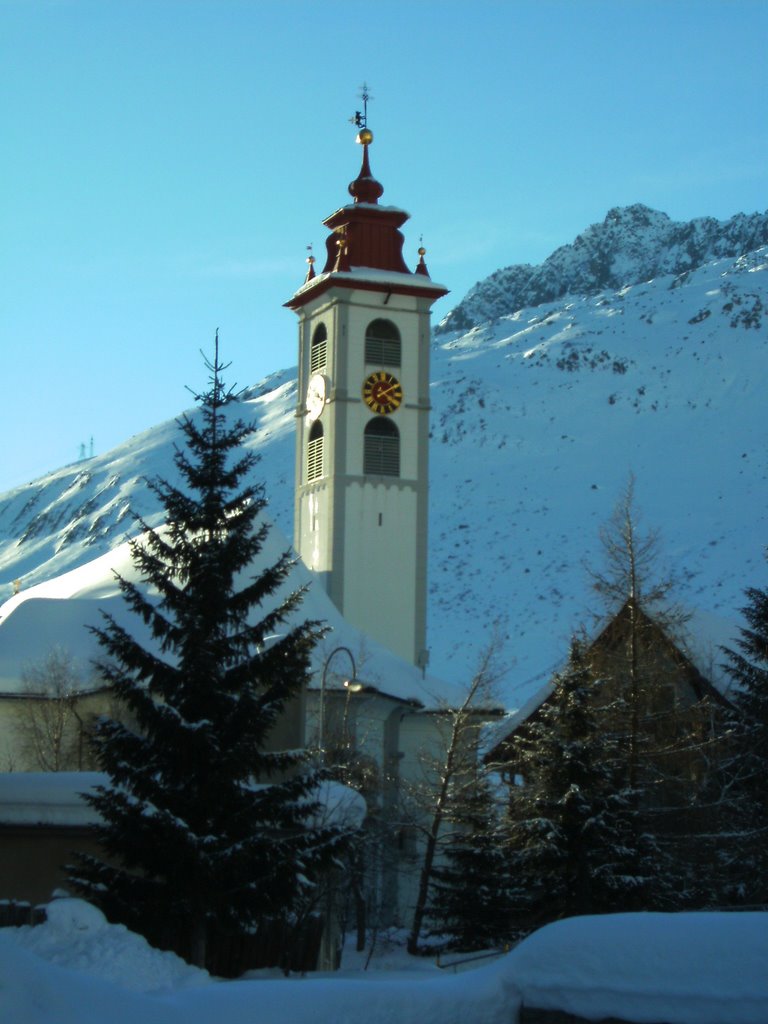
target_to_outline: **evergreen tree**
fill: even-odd
[[[479,768],[470,791],[464,794],[461,818],[454,823],[455,832],[445,846],[443,863],[434,869],[428,916],[432,925],[432,934],[446,936],[448,948],[464,951],[492,948],[512,938],[512,931],[508,851],[503,832],[503,820],[495,801],[488,773]]]
[[[598,708],[601,682],[592,677],[581,642],[573,641],[568,667],[555,678],[553,692],[536,714],[513,734],[508,770],[516,779],[510,804],[510,872],[516,884],[516,916],[523,929],[567,915],[636,909],[643,905],[649,881],[647,873],[649,866],[643,838],[635,834],[630,811],[632,800],[617,739],[607,728],[606,708]]]
[[[269,749],[274,726],[308,681],[311,651],[323,632],[317,622],[294,623],[303,590],[280,596],[293,564],[287,553],[253,577],[247,574],[257,563],[269,529],[262,516],[266,503],[262,487],[248,481],[257,458],[240,447],[253,430],[241,420],[229,423],[227,406],[236,395],[223,384],[217,338],[207,391],[199,395],[200,422],[185,415],[179,422],[186,445],[175,454],[181,485],[158,479],[148,485],[161,498],[167,523],[154,530],[138,519],[144,533],[130,545],[142,585],[118,577],[125,603],[149,627],[157,644],[146,648],[109,615],[95,632],[107,656],[98,668],[137,727],[110,719],[99,722],[95,740],[99,765],[110,780],[87,799],[102,817],[98,838],[106,859],[82,855],[70,878],[83,895],[101,905],[111,917],[152,936],[185,934],[190,940],[189,957],[204,965],[207,936],[217,931],[243,932],[264,921],[295,915],[316,886],[319,875],[345,839],[341,828],[315,825],[319,776],[302,750]]]
[[[730,692],[735,708],[732,720],[733,734],[733,756],[726,765],[729,781],[728,797],[735,814],[732,835],[737,836],[739,868],[738,887],[749,902],[768,903],[768,589],[748,588],[745,592],[749,603],[741,610],[748,625],[742,628],[735,649],[723,648],[728,660],[724,667],[735,684]]]

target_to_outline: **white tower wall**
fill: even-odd
[[[401,227],[409,215],[395,207],[377,205],[383,189],[371,174],[367,153],[373,134],[365,128],[357,139],[364,145],[361,172],[348,188],[355,202],[337,210],[324,222],[331,231],[326,243],[328,255],[322,274],[316,276],[311,262],[306,282],[287,303],[299,316],[299,394],[297,408],[294,545],[307,566],[313,571],[346,619],[405,659],[421,666],[426,664],[430,308],[447,289],[430,281],[421,249],[418,269],[412,273],[403,261]],[[364,399],[364,383],[373,373],[390,374],[385,384],[373,380],[373,387],[383,389],[383,397]],[[382,362],[368,362],[366,348],[367,330],[376,319],[389,322],[383,336],[375,332],[369,355]],[[321,324],[325,332],[325,359],[312,358],[312,343]],[[366,428],[370,426],[368,459],[365,463]],[[400,334],[399,359],[393,338]],[[317,398],[325,390],[324,403]]]
[[[310,374],[310,342],[319,323],[324,324],[328,335],[325,374],[330,383],[328,398],[319,420],[324,434],[323,475],[319,480],[308,481],[307,446],[311,427],[303,401],[297,409],[297,434],[294,544],[308,567],[318,574],[334,603],[350,621],[411,662],[421,663],[425,660],[426,632],[428,452],[429,300],[392,294],[384,307],[385,295],[361,290],[333,289],[301,310],[299,394],[306,394]],[[400,407],[390,416],[400,435],[400,472],[398,477],[365,476],[363,461],[365,425],[375,417],[363,400],[362,387],[367,374],[381,367],[365,362],[365,333],[371,321],[386,318],[398,328],[402,342],[400,366],[390,368],[402,385],[404,398]]]

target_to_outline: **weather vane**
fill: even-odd
[[[359,96],[363,102],[363,108],[362,112],[358,110],[350,121],[359,129],[367,128],[367,109],[368,101],[374,98],[369,94],[369,87],[365,81],[360,87]]]

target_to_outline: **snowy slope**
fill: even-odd
[[[432,673],[450,680],[466,678],[489,635],[491,621],[506,618],[507,702],[519,706],[564,656],[571,632],[600,610],[591,597],[584,564],[599,559],[598,533],[633,471],[644,524],[661,529],[664,555],[682,580],[677,596],[697,613],[696,650],[702,663],[718,658],[714,645],[733,635],[745,585],[765,585],[768,491],[765,384],[768,359],[768,248],[739,257],[719,259],[692,270],[589,295],[572,295],[530,308],[514,309],[465,331],[441,331],[433,349],[429,633]],[[120,543],[130,525],[129,505],[152,521],[155,500],[141,481],[145,475],[173,476],[172,445],[179,435],[171,422],[136,437],[109,453],[69,466],[0,497],[0,597],[11,597],[15,578],[26,588],[87,562]],[[258,426],[253,444],[263,456],[257,472],[266,485],[271,515],[286,538],[292,535],[293,432],[296,391],[294,372],[281,372],[250,391],[234,411]]]
[[[135,533],[130,510],[145,518],[150,525],[157,525],[158,503],[143,482],[148,478],[177,479],[173,462],[174,446],[184,442],[177,423],[173,420],[139,434],[104,455],[74,463],[0,497],[0,584],[9,583],[0,596],[8,596],[13,579],[23,578],[25,587],[82,564],[123,541],[127,532]],[[243,402],[232,407],[232,415],[252,421],[258,430],[250,442],[261,454],[260,478],[269,481],[270,498],[284,498],[275,518],[286,523],[292,504],[293,463],[290,448],[296,399],[296,380],[293,371],[277,372],[243,394]]]
[[[501,612],[508,616],[518,704],[566,652],[569,633],[598,611],[590,593],[584,564],[600,561],[599,533],[632,471],[645,526],[660,528],[667,565],[682,579],[677,596],[707,624],[696,645],[704,663],[708,658],[707,641],[721,642],[722,619],[737,619],[745,585],[765,582],[768,482],[765,383],[768,360],[768,249],[742,258],[711,263],[681,278],[669,277],[595,296],[568,299],[521,311],[442,341],[434,365],[434,411],[431,474],[436,501],[431,527],[431,642],[450,660],[478,627]]]

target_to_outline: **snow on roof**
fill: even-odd
[[[157,646],[148,627],[128,609],[121,596],[114,572],[133,582],[140,583],[126,542],[96,559],[58,577],[21,591],[0,606],[0,695],[24,693],[22,678],[26,668],[58,646],[71,655],[80,671],[83,691],[103,685],[91,666],[103,653],[89,627],[102,625],[102,610],[110,614],[146,647]],[[412,702],[430,710],[462,701],[462,687],[426,675],[347,623],[305,566],[298,560],[288,579],[273,599],[275,603],[302,585],[308,590],[295,615],[295,622],[311,619],[326,623],[331,630],[313,654],[314,675],[309,687],[319,688],[329,655],[339,646],[347,647],[355,656],[360,681],[394,699]],[[244,575],[244,581],[260,571],[261,567],[275,563],[290,544],[276,527],[271,528],[257,562]],[[340,658],[328,665],[327,684],[332,687],[339,674],[332,670],[343,669],[348,679],[350,667]]]
[[[404,214],[410,219],[410,214],[404,209],[394,205],[390,205],[368,202],[357,202],[346,204],[335,211],[331,216],[332,218],[342,211],[353,211],[358,209],[380,211],[387,213],[393,213]]]
[[[298,296],[317,287],[321,283],[325,281],[336,281],[368,283],[404,287],[430,292],[437,290],[448,291],[446,287],[421,274],[353,267],[350,271],[335,271],[318,274],[309,281],[303,284],[293,295]]]
[[[83,794],[94,792],[98,785],[109,785],[109,778],[105,773],[95,772],[14,772],[0,773],[0,825],[40,825],[66,827],[94,825],[100,823],[100,816],[84,801]],[[306,801],[317,800],[320,806],[314,825],[344,824],[353,827],[360,827],[367,813],[365,800],[358,792],[336,781],[326,779],[316,792],[308,795]]]
[[[10,772],[0,774],[0,824],[26,825],[89,826],[99,822],[99,815],[83,800],[82,793],[94,790],[97,785],[106,781],[106,775],[96,772]]]
[[[354,281],[361,281],[384,284],[403,285],[428,291],[443,289],[447,291],[445,287],[422,274],[408,273],[393,271],[378,270],[360,267],[353,267],[351,271],[346,272],[334,272],[334,278]]]
[[[93,663],[102,653],[90,627],[103,625],[102,611],[112,614],[117,621],[128,628],[141,643],[152,644],[150,629],[137,617],[132,615],[122,599],[114,573],[118,572],[127,579],[136,581],[137,575],[132,563],[128,544],[124,543],[96,559],[59,576],[17,593],[0,607],[0,695],[24,693],[26,689],[23,679],[27,669],[43,659],[54,649],[59,648],[73,659],[73,668],[79,676],[77,689],[83,691],[97,689],[104,684],[93,669]]]
[[[311,823],[317,827],[337,824],[355,828],[361,827],[367,815],[367,807],[364,797],[356,790],[339,782],[332,780],[325,780],[315,793],[310,794],[307,799],[318,801],[320,808]]]
[[[519,708],[505,715],[501,720],[489,724],[483,729],[482,751],[489,753],[503,740],[513,732],[520,724],[528,719],[547,699],[554,691],[554,683],[551,679],[534,694]]]

